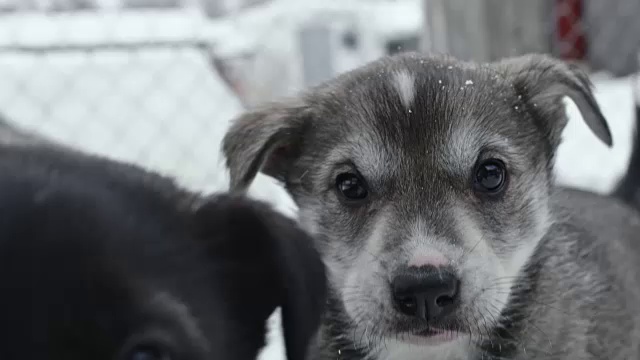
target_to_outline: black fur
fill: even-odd
[[[302,360],[319,323],[325,299],[325,269],[308,236],[291,221],[265,205],[242,197],[221,195],[205,198],[182,190],[170,180],[137,167],[91,156],[49,148],[0,146],[0,360],[134,360],[133,348],[154,356],[139,359],[193,360],[208,359],[242,360],[254,359],[264,344],[267,317],[280,305],[283,309],[283,322],[288,359]],[[171,356],[160,358],[162,350]]]

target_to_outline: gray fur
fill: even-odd
[[[282,181],[300,208],[300,221],[313,233],[330,271],[333,296],[314,358],[321,359],[638,359],[640,296],[638,238],[640,219],[635,210],[611,198],[554,187],[552,164],[567,120],[562,98],[568,95],[578,106],[587,124],[604,143],[612,144],[610,131],[592,94],[588,77],[577,68],[538,54],[487,64],[473,64],[446,57],[405,54],[381,59],[315,87],[292,100],[274,103],[237,118],[225,138],[223,147],[231,174],[231,189],[245,191],[259,170]],[[443,256],[462,281],[460,310],[440,325],[458,337],[455,341],[434,343],[410,336],[429,325],[396,312],[390,300],[390,279],[418,256]],[[478,161],[495,156],[506,163],[509,173],[508,188],[501,198],[488,200],[472,192],[473,171]],[[339,202],[334,177],[344,171],[360,171],[370,190],[369,200],[355,208]],[[412,79],[415,94],[409,97],[406,85]]]

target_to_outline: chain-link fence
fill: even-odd
[[[245,54],[243,35],[233,39],[235,25],[215,19],[191,2],[156,2],[145,8],[141,2],[123,1],[120,7],[98,7],[95,1],[35,1],[24,3],[19,0],[20,7],[10,7],[6,1],[0,20],[0,118],[22,128],[87,151],[138,164],[176,178],[184,185],[197,190],[210,191],[225,188],[227,180],[219,150],[220,142],[229,121],[242,111],[245,91],[237,74],[251,54]],[[269,189],[256,195],[278,204],[282,211],[290,211],[290,203],[281,190],[267,179],[261,177],[260,182]]]
[[[635,73],[640,45],[640,1],[636,0],[368,0],[303,2],[292,0],[0,0],[0,115],[18,125],[90,151],[141,164],[178,177],[184,184],[200,189],[221,188],[226,182],[219,156],[219,143],[229,121],[245,107],[283,95],[388,53],[418,49],[418,38],[424,39],[422,50],[452,53],[456,56],[483,61],[532,51],[552,53],[563,58],[582,61],[594,70],[604,70],[619,76]],[[307,44],[312,39],[323,43]]]

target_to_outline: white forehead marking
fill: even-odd
[[[393,85],[397,90],[402,103],[408,110],[414,102],[415,94],[415,78],[405,70],[397,72],[393,75]]]

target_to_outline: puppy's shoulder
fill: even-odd
[[[562,222],[568,222],[591,233],[597,237],[606,237],[623,239],[630,238],[635,238],[640,230],[640,212],[615,197],[577,189],[565,188],[557,188],[552,198],[556,219]]]
[[[550,258],[558,261],[556,266],[566,266],[569,281],[575,281],[575,274],[582,278],[592,278],[594,283],[586,285],[594,287],[597,278],[604,283],[611,282],[621,283],[620,288],[630,287],[639,288],[640,278],[627,276],[630,269],[636,269],[640,260],[640,242],[637,237],[640,232],[640,212],[621,201],[609,196],[576,189],[558,188],[554,196],[555,224],[551,229],[545,242],[546,253]]]

